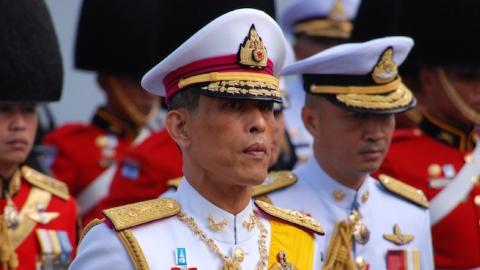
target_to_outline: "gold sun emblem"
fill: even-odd
[[[244,42],[240,45],[239,56],[239,63],[242,65],[247,66],[251,68],[263,68],[267,66],[267,62],[268,58],[267,54],[267,50],[263,43],[261,38],[258,34],[253,24],[250,28],[249,33]]]
[[[393,48],[389,48],[384,51],[373,71],[372,76],[373,80],[378,84],[382,84],[387,83],[393,80],[397,77],[398,73],[398,69],[396,64],[393,60]]]

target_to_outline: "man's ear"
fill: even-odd
[[[179,110],[173,110],[168,112],[166,119],[166,127],[170,135],[174,141],[178,144],[181,149],[185,149],[188,148],[191,142],[191,137],[189,133],[189,129],[186,127],[189,123],[189,119],[191,116],[189,112],[185,110],[181,109]]]
[[[317,124],[315,121],[314,113],[313,109],[309,106],[305,105],[302,109],[301,116],[305,127],[312,136],[315,134],[318,127],[317,128]]]

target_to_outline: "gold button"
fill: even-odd
[[[468,154],[464,156],[464,160],[466,163],[470,163],[473,159],[473,158],[472,154]]]
[[[333,198],[337,201],[341,201],[345,198],[345,194],[342,190],[338,189],[333,192]]]
[[[367,202],[369,197],[369,193],[368,190],[366,191],[361,195],[361,199],[363,203]]]
[[[480,195],[476,195],[474,198],[474,202],[476,206],[480,206]]]
[[[441,175],[442,169],[440,165],[438,164],[430,164],[428,168],[428,172],[429,176],[433,177],[437,177]]]

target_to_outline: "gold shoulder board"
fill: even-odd
[[[308,216],[297,211],[287,210],[259,200],[255,200],[256,205],[266,213],[269,215],[307,229],[322,235],[324,235],[324,231],[321,225],[314,219]]]
[[[382,174],[379,177],[381,185],[387,190],[412,202],[424,208],[428,208],[429,204],[427,199],[424,194],[422,190],[417,189],[392,177]]]
[[[285,171],[280,171],[270,172],[267,177],[263,184],[253,187],[253,197],[260,196],[271,192],[277,190],[290,186],[296,183],[297,179],[296,175],[289,171],[283,170]]]
[[[31,184],[37,187],[47,191],[58,197],[59,197],[67,201],[70,197],[67,185],[65,183],[43,174],[27,166],[23,166],[21,169],[23,177]]]
[[[177,177],[179,178],[175,178],[167,181],[167,186],[170,188],[178,189],[179,186],[183,179],[183,177]]]
[[[103,214],[108,218],[118,232],[119,231],[156,220],[176,215],[180,212],[180,206],[178,202],[170,198],[161,198],[135,203],[103,210]]]

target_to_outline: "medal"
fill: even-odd
[[[234,252],[233,258],[238,262],[239,262],[239,263],[243,261],[245,257],[245,252],[239,247],[235,247]]]
[[[361,221],[362,216],[360,212],[356,210],[355,210],[353,211],[352,211],[349,217],[351,223],[353,223],[353,229],[352,234],[355,240],[359,243],[363,245],[364,245],[368,242],[370,234],[368,229],[365,224]]]
[[[7,204],[4,208],[4,218],[9,229],[14,229],[18,227],[19,221],[19,214],[16,206],[12,200],[9,195],[6,196],[7,200]]]
[[[368,242],[370,233],[369,232],[369,231],[365,224],[360,220],[354,224],[353,231],[353,235],[355,240],[359,243],[363,245],[364,245]]]

